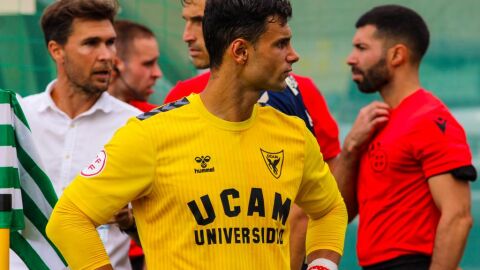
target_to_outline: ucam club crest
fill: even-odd
[[[283,165],[284,155],[284,151],[282,150],[278,152],[269,152],[264,150],[260,148],[261,153],[267,167],[273,176],[278,179],[281,175]]]
[[[93,162],[81,171],[80,174],[85,177],[92,177],[97,175],[102,172],[106,164],[107,157],[106,152],[102,149],[97,155]]]

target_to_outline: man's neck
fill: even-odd
[[[200,96],[205,106],[209,112],[224,120],[234,122],[239,122],[247,120],[251,117],[254,106],[257,102],[260,91],[248,87],[242,82],[234,78],[240,78],[229,72],[223,72],[213,71],[205,90],[200,93]]]
[[[58,108],[66,114],[72,119],[85,112],[89,110],[96,102],[100,98],[101,94],[90,95],[79,89],[75,89],[75,88],[68,80],[59,78],[53,86],[51,93],[52,100]]]
[[[421,88],[421,85],[419,80],[418,73],[412,70],[409,74],[402,74],[402,76],[394,76],[389,84],[380,90],[380,94],[385,102],[392,108],[396,108],[404,99],[413,93],[417,90]]]
[[[114,97],[124,102],[128,103],[134,98],[128,97],[125,93],[129,92],[128,91],[128,89],[124,89],[124,86],[117,77],[111,83],[108,90],[108,93]]]

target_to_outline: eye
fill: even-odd
[[[89,39],[85,41],[84,44],[84,45],[91,46],[95,46],[97,43],[98,42],[94,39]]]
[[[108,40],[107,40],[106,44],[109,46],[111,46],[115,44],[115,39],[113,38]]]
[[[276,47],[279,48],[284,48],[285,46],[285,42],[283,41],[279,41],[281,42],[277,42]]]
[[[368,48],[363,44],[355,44],[354,47],[359,50],[362,51],[366,50]]]
[[[156,63],[156,59],[154,60],[148,61],[143,63],[143,66],[148,67],[153,67]]]
[[[285,38],[280,40],[274,45],[278,48],[282,49],[288,47],[290,43],[290,38]]]

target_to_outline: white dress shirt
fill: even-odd
[[[128,119],[141,113],[141,111],[119,100],[104,92],[94,105],[87,111],[72,119],[55,105],[51,96],[51,92],[56,81],[52,81],[47,87],[45,92],[29,96],[20,101],[23,110],[29,123],[35,143],[46,172],[52,182],[56,192],[59,197],[77,174],[95,158],[97,154],[110,139],[116,130],[125,124]],[[98,230],[109,256],[114,269],[130,270],[131,266],[128,257],[130,238],[119,230],[115,224],[108,226],[103,226]],[[12,265],[16,259],[11,262],[11,269],[23,269]]]

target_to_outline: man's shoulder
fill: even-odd
[[[270,106],[261,106],[259,114],[261,118],[269,119],[265,123],[278,123],[278,126],[290,130],[290,128],[307,128],[305,124],[304,120],[297,115],[290,115],[283,112],[274,107]]]
[[[26,96],[21,98],[23,104],[24,103],[35,104],[37,102],[41,100],[45,99],[46,95],[46,92],[40,92],[38,93]]]
[[[302,95],[308,96],[312,93],[316,93],[317,94],[321,92],[315,84],[312,78],[304,76],[301,76],[297,74],[292,73],[291,75],[295,80],[298,86],[298,89]]]
[[[171,102],[180,99],[193,93],[199,93],[204,90],[207,84],[210,77],[210,72],[206,72],[189,79],[183,81],[179,81],[170,91],[167,96],[164,102],[165,103]]]
[[[41,93],[34,94],[24,97],[19,98],[18,100],[20,105],[21,105],[23,112],[29,115],[30,117],[30,112],[32,112],[36,110],[41,110],[41,108],[45,108],[48,101],[47,100],[47,93],[45,92],[39,92]]]
[[[129,104],[142,111],[143,112],[147,112],[158,107],[158,105],[149,103],[150,102],[137,100],[131,100]]]
[[[179,81],[178,85],[179,84],[183,86],[205,86],[207,83],[210,77],[210,71],[207,71],[207,72],[200,74],[196,76],[183,81]]]
[[[444,113],[451,114],[449,108],[437,97],[432,93],[424,89],[420,89],[415,93],[408,97],[402,102],[400,106],[404,106],[403,112],[410,116],[413,119],[424,118],[433,114]]]
[[[105,97],[112,107],[112,111],[114,111],[117,113],[127,114],[131,116],[140,114],[142,111],[135,107],[112,96],[108,94],[109,95],[105,95]]]
[[[188,104],[190,104],[190,102],[187,97],[186,97],[170,102],[156,108],[147,112],[145,112],[135,117],[141,121],[146,120],[151,118],[155,118],[160,115],[166,115],[165,113],[167,112],[173,112],[175,111],[174,115],[178,112],[180,111],[178,110],[174,110],[180,108]],[[172,115],[170,113],[167,115]]]

